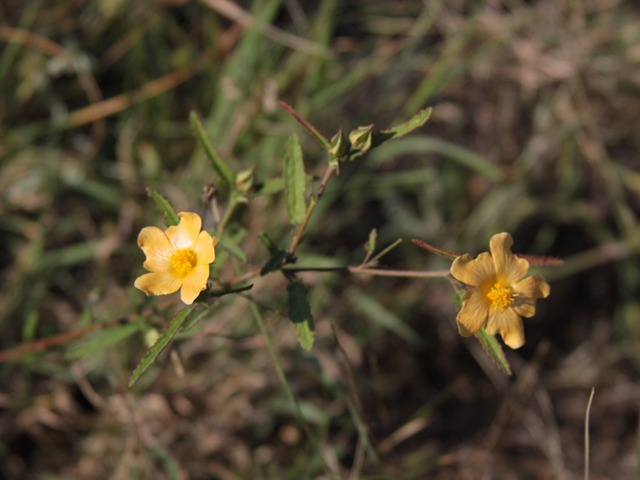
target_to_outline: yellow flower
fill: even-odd
[[[211,236],[207,231],[201,231],[202,220],[196,213],[184,212],[177,215],[182,218],[178,226],[171,226],[164,232],[156,227],[144,227],[138,236],[138,244],[146,254],[146,260],[143,264],[144,268],[152,272],[141,276],[135,282],[135,287],[142,290],[148,295],[160,295],[173,293],[181,288],[181,299],[186,304],[192,304],[201,291],[205,289],[207,280],[209,276],[209,266],[215,259],[214,248],[219,239]]]
[[[493,236],[490,241],[490,253],[482,253],[474,260],[467,254],[457,257],[451,266],[451,273],[456,279],[468,285],[478,287],[466,291],[462,298],[463,306],[456,318],[460,335],[465,336],[475,335],[485,323],[486,332],[491,335],[500,334],[507,345],[515,349],[520,347],[525,343],[523,322],[521,316],[530,317],[535,314],[535,303],[537,299],[547,297],[550,291],[549,286],[538,273],[522,281],[530,266],[527,260],[518,257],[511,252],[510,248],[513,243],[512,237],[507,233],[500,233]]]

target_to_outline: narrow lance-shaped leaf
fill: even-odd
[[[368,253],[373,253],[376,247],[377,231],[376,229],[372,229],[369,236],[367,243],[365,244],[365,248]]]
[[[310,133],[318,142],[327,152],[330,148],[330,142],[312,125],[305,119],[294,109],[290,105],[283,101],[278,101],[278,105],[282,108],[288,113]]]
[[[287,255],[287,252],[283,250],[277,250],[267,262],[261,270],[260,275],[263,276],[281,267]]]
[[[157,208],[163,216],[165,225],[168,227],[177,225],[180,223],[180,219],[171,205],[168,200],[164,198],[161,194],[147,187],[147,194],[155,201]]]
[[[432,112],[432,108],[430,107],[419,112],[408,121],[389,129],[373,134],[373,138],[371,148],[374,148],[392,140],[402,137],[425,124],[428,120]]]
[[[306,212],[306,206],[304,197],[305,179],[304,168],[301,149],[297,135],[292,135],[287,143],[286,150],[284,178],[285,182],[285,194],[288,216],[293,224],[300,224],[304,220]]]
[[[266,233],[262,232],[257,235],[259,239],[272,255],[276,254],[279,250],[278,248],[275,244]]]
[[[294,282],[287,287],[288,295],[289,317],[293,323],[295,331],[301,346],[309,351],[313,346],[315,330],[307,297],[307,291],[304,285],[300,282]]]
[[[531,266],[559,266],[564,264],[564,260],[556,257],[530,255],[526,254],[515,254],[518,258],[522,258],[527,260]],[[421,240],[413,239],[413,243],[431,252],[452,260],[460,256],[460,254],[439,248],[431,245]]]
[[[489,355],[500,369],[507,375],[511,375],[510,366],[504,355],[504,353],[501,346],[494,336],[488,334],[483,326],[475,336]],[[466,290],[462,290],[455,294],[455,301],[459,311],[462,309],[462,297]]]
[[[207,157],[210,161],[214,169],[220,177],[223,182],[226,183],[229,188],[233,188],[235,184],[233,174],[224,161],[213,147],[196,113],[191,111],[190,117],[193,128],[199,141],[202,146]]]
[[[452,252],[430,245],[423,241],[416,239],[412,239],[413,243],[431,252],[449,259],[455,259],[460,256],[459,254]]]
[[[168,327],[160,336],[153,346],[145,355],[145,356],[133,373],[129,383],[129,387],[133,386],[139,378],[155,361],[158,356],[176,334],[184,322],[192,311],[190,308],[185,308],[174,317]]]

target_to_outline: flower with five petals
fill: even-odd
[[[173,293],[181,288],[181,299],[186,304],[192,304],[201,291],[205,290],[207,280],[209,276],[209,265],[215,260],[215,253],[214,248],[218,240],[205,231],[201,231],[202,221],[198,214],[187,212],[177,214],[181,219],[179,225],[170,227],[164,232],[156,227],[144,227],[138,236],[138,244],[147,257],[143,265],[150,273],[138,277],[134,284],[137,288],[142,290],[148,295],[160,295]]]
[[[462,283],[475,287],[466,291],[462,298],[462,307],[456,319],[461,336],[470,336],[475,334],[486,324],[486,332],[491,335],[500,334],[507,345],[515,349],[520,347],[525,343],[523,322],[521,316],[530,317],[535,314],[535,303],[537,299],[547,297],[551,288],[540,275],[536,274],[523,280],[529,268],[528,261],[511,253],[512,237],[507,233],[500,233],[493,236],[490,241],[490,253],[482,253],[474,260],[467,254],[460,256],[454,260],[451,269],[451,275]]]

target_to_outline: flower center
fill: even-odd
[[[197,264],[197,257],[195,253],[192,249],[186,248],[188,249],[182,249],[171,255],[171,260],[173,269],[179,278],[183,278],[189,275],[193,270]]]
[[[500,283],[495,283],[492,289],[487,293],[487,297],[492,301],[492,307],[496,310],[502,311],[504,310],[513,303],[513,297],[515,296],[510,288],[505,286]]]

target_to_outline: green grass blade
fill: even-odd
[[[504,178],[504,174],[501,169],[491,163],[483,157],[465,148],[438,138],[424,135],[414,135],[388,145],[383,146],[370,154],[370,160],[378,164],[390,159],[403,155],[414,154],[436,154],[470,169],[490,179],[495,182],[501,182]]]
[[[298,137],[295,134],[290,137],[286,147],[285,166],[284,172],[285,190],[285,194],[288,216],[293,224],[300,224],[304,220],[306,212],[306,205],[304,196],[305,184],[305,179],[303,159]]]
[[[143,359],[133,373],[128,386],[132,387],[139,378],[155,361],[158,356],[176,334],[184,322],[192,311],[190,308],[185,308],[175,316],[168,327],[160,336],[154,345],[148,351]]]
[[[69,352],[65,355],[68,360],[76,360],[118,344],[122,342],[139,330],[139,326],[136,324],[129,324],[97,332],[92,340]]]
[[[158,210],[163,216],[165,225],[168,227],[177,225],[180,223],[180,219],[171,205],[161,194],[147,187],[147,192],[148,196],[152,198],[155,202]]]
[[[202,146],[204,151],[212,166],[219,176],[222,181],[226,184],[229,189],[231,189],[235,186],[233,173],[225,163],[224,161],[213,147],[196,113],[191,111],[190,117],[191,123],[194,130],[199,141]]]
[[[309,303],[307,297],[307,291],[305,286],[300,282],[295,282],[287,286],[289,310],[289,319],[293,322],[297,337],[302,347],[308,351],[312,348],[314,341],[314,335],[315,331]]]
[[[416,345],[422,343],[419,334],[405,323],[393,313],[386,309],[372,297],[355,289],[349,290],[349,297],[360,311],[378,325],[394,333],[409,343]]]
[[[247,263],[247,259],[246,255],[243,251],[239,246],[232,236],[220,231],[216,231],[212,234],[218,238],[218,243],[215,248],[220,248],[228,252],[240,260],[245,264]]]

